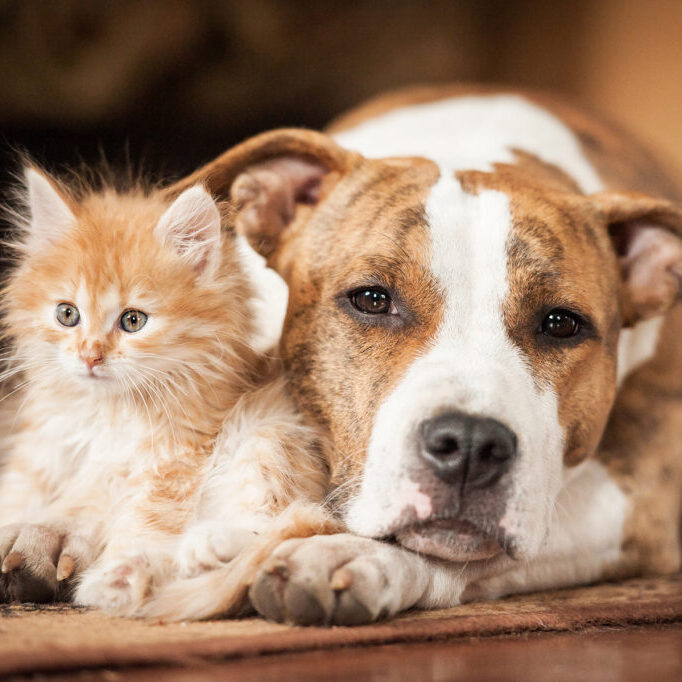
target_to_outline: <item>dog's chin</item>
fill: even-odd
[[[406,527],[395,532],[395,537],[400,544],[411,550],[449,561],[463,562],[490,559],[502,553],[503,549],[498,541],[482,532],[472,524],[466,521],[440,520],[435,520]]]

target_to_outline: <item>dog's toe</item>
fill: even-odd
[[[285,619],[285,613],[283,597],[284,590],[288,576],[286,572],[281,573],[277,571],[271,566],[266,566],[261,571],[257,577],[250,590],[250,599],[255,609],[264,617],[269,620],[282,623]]]
[[[310,591],[304,586],[294,581],[289,581],[286,586],[284,592],[284,608],[286,616],[286,620],[302,625],[319,625],[328,622],[331,614],[324,608],[321,602],[319,594],[316,594],[319,590]]]
[[[352,591],[345,590],[338,594],[338,598],[334,616],[334,622],[339,625],[345,625],[349,626],[363,624],[371,622],[375,619],[369,608],[355,596]]]

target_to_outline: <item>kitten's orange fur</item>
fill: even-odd
[[[180,573],[186,577],[219,565],[246,550],[253,563],[255,535],[276,528],[275,535],[287,534],[271,520],[294,500],[313,501],[322,497],[325,475],[316,455],[315,433],[303,424],[290,405],[275,365],[253,351],[252,292],[232,230],[222,230],[218,208],[202,187],[189,188],[171,205],[161,192],[70,191],[34,169],[27,170],[28,219],[17,242],[18,262],[2,294],[9,355],[2,409],[4,464],[0,477],[0,600],[54,598],[58,584],[75,586],[76,602],[137,614],[154,589]],[[68,327],[57,321],[55,309],[62,302],[76,307],[81,315],[76,326]],[[143,311],[147,321],[140,330],[129,334],[120,325],[126,310]],[[191,617],[173,605],[175,617]],[[311,533],[320,525],[314,512]],[[157,600],[156,612],[169,610]],[[236,587],[245,582],[233,572]]]

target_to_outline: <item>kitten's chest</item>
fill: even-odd
[[[154,434],[136,414],[128,412],[113,412],[104,406],[100,409],[86,410],[76,408],[51,415],[31,413],[18,437],[17,450],[30,458],[32,467],[38,469],[52,490],[61,493],[67,488],[97,488],[103,490],[112,488],[139,474],[153,465]]]

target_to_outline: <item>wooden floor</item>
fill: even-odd
[[[554,682],[589,680],[604,682],[650,682],[682,680],[682,623],[668,626],[620,629],[601,628],[573,634],[532,634],[521,637],[502,637],[421,644],[350,648],[297,654],[272,655],[250,660],[196,664],[181,668],[156,667],[99,670],[91,673],[81,671],[75,676],[41,674],[40,680],[119,680],[123,682],[163,680],[163,682],[233,680],[248,682],[300,682],[309,680],[401,682],[463,680],[481,681],[496,680],[515,681],[550,680]],[[12,678],[18,681],[31,678]]]

